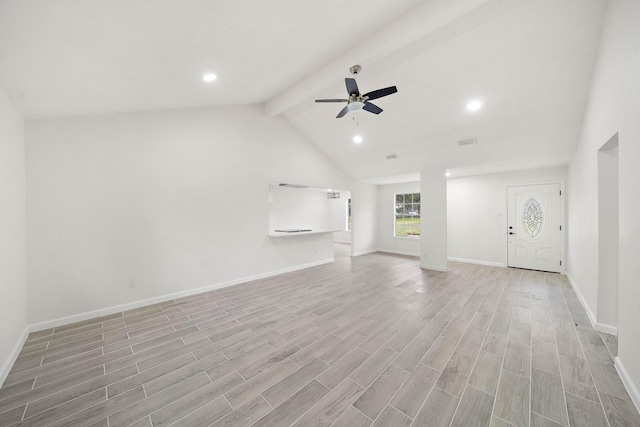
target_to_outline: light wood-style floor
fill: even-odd
[[[151,425],[214,426],[428,426],[640,426],[640,418],[614,368],[612,356],[616,354],[616,337],[595,333],[567,280],[561,275],[452,262],[447,273],[420,270],[417,258],[375,254],[349,259],[346,246],[338,245],[335,263],[31,334],[0,392],[0,426],[147,426]]]

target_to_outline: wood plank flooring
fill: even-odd
[[[447,273],[420,270],[418,259],[377,253],[350,259],[345,245],[335,245],[337,262],[31,334],[0,391],[0,426],[8,426],[394,426],[640,426],[640,418],[615,370],[612,357],[618,351],[616,338],[595,332],[564,275],[455,263]]]

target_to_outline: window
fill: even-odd
[[[347,209],[347,216],[346,214],[347,220],[346,229],[347,231],[351,231],[352,222],[351,209],[351,199],[350,197],[347,201],[346,207]]]
[[[420,225],[420,193],[412,193],[408,194],[395,194],[395,213],[394,236],[399,237],[419,238],[421,230]]]

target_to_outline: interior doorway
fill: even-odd
[[[597,323],[611,327],[614,332],[618,322],[618,272],[619,216],[618,165],[618,135],[617,133],[598,150],[598,288]]]

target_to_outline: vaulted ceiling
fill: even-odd
[[[577,144],[597,50],[606,0],[352,0],[348,2],[333,0],[241,0],[230,2],[199,0],[0,0],[0,85],[26,119],[33,119],[238,104],[264,104],[265,115],[283,117],[354,178],[386,183],[430,167],[447,168],[456,173],[567,164]],[[374,101],[385,111],[378,116],[362,111],[335,119],[343,104],[315,104],[314,98],[343,98],[350,65],[363,65],[357,80],[362,92],[396,84],[399,93]],[[470,99],[481,99],[484,108],[472,114],[464,109]],[[215,72],[219,79],[208,85],[200,79],[205,72]],[[456,140],[477,137],[478,144],[459,148]],[[356,133],[365,139],[360,145],[351,141]],[[387,154],[396,154],[396,159],[386,160]]]

